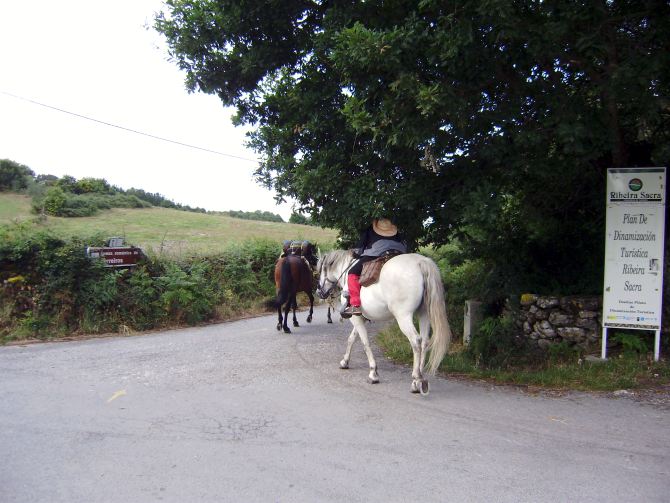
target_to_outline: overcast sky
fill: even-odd
[[[252,176],[257,164],[255,153],[244,147],[245,131],[232,126],[230,119],[233,111],[225,108],[215,96],[186,93],[183,73],[168,58],[166,46],[160,35],[152,29],[154,13],[162,9],[161,0],[116,0],[112,2],[95,0],[1,0],[0,8],[0,159],[9,159],[28,166],[38,174],[70,175],[78,179],[85,177],[105,178],[110,183],[125,189],[133,187],[159,193],[176,202],[213,210],[271,211],[288,220],[292,209],[289,204],[276,206],[271,192],[257,185]],[[225,154],[221,155],[164,141],[85,119],[71,114],[76,114],[124,128]]]

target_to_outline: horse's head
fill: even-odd
[[[316,271],[317,269],[318,279],[317,292],[318,296],[322,299],[326,299],[329,295],[335,285],[329,281],[328,276],[328,272],[329,268],[327,264],[329,259],[328,254],[322,256],[319,249],[318,261]]]
[[[317,269],[319,277],[317,292],[320,298],[325,299],[331,295],[334,289],[344,287],[340,283],[345,273],[351,265],[348,253],[336,250],[325,254],[319,258]]]

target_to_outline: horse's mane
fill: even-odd
[[[333,260],[343,260],[349,258],[350,254],[349,250],[333,250],[328,254],[333,256]]]
[[[318,269],[321,270],[321,267],[327,259],[329,267],[333,266],[337,263],[348,260],[350,258],[350,254],[349,250],[333,250],[328,252],[319,259]]]

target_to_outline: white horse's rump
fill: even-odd
[[[380,321],[395,318],[402,332],[407,336],[413,351],[412,392],[428,393],[428,383],[424,375],[433,375],[448,350],[451,338],[451,332],[446,313],[443,285],[438,267],[430,258],[417,254],[402,254],[391,259],[384,265],[377,283],[361,289],[361,300],[363,316],[353,316],[350,320],[354,327],[349,337],[347,348],[343,359],[340,363],[341,368],[348,368],[351,350],[357,336],[361,339],[370,365],[369,382],[374,383],[378,382],[376,362],[370,348],[365,320]],[[355,261],[349,251],[335,250],[321,257],[318,265],[319,277],[318,294],[325,299],[334,287],[339,286],[345,291],[348,271]],[[413,317],[416,312],[419,319],[419,332],[415,329]],[[430,350],[427,369],[425,373],[426,353]]]

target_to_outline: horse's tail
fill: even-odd
[[[426,258],[426,260],[422,260],[419,265],[424,277],[424,287],[423,302],[428,312],[432,329],[432,333],[428,347],[430,351],[427,368],[429,374],[434,374],[448,350],[451,340],[452,334],[448,320],[445,303],[444,287],[438,266],[431,260]]]
[[[291,293],[292,272],[291,271],[291,258],[287,256],[281,265],[281,271],[280,275],[279,288],[277,293],[277,297],[275,301],[274,307],[277,308],[282,306],[289,300]]]

